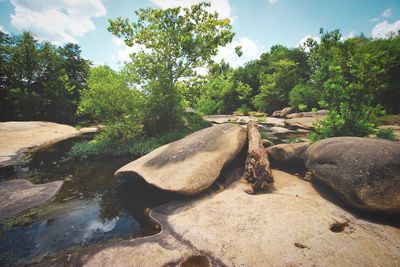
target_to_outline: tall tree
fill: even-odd
[[[169,8],[164,10],[148,8],[135,11],[136,21],[131,23],[128,19],[118,18],[110,21],[109,31],[123,39],[128,46],[139,46],[140,51],[131,55],[132,61],[131,65],[132,75],[136,77],[136,82],[147,91],[148,99],[146,107],[148,116],[145,125],[148,132],[158,132],[172,129],[180,125],[181,104],[181,97],[176,85],[180,78],[197,76],[195,68],[204,66],[211,62],[212,57],[217,54],[218,46],[224,46],[232,41],[233,35],[229,19],[219,19],[217,13],[210,13],[205,9],[211,5],[208,3],[201,3],[188,8]]]

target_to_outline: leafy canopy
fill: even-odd
[[[176,86],[179,79],[199,76],[194,68],[203,67],[212,62],[212,57],[217,54],[219,46],[224,46],[232,41],[233,35],[229,19],[219,19],[217,13],[210,13],[205,9],[211,5],[208,3],[201,3],[188,8],[180,8],[156,9],[148,8],[135,11],[136,21],[131,22],[127,19],[118,18],[114,20],[109,20],[109,30],[118,37],[123,39],[128,46],[138,46],[139,51],[131,55],[132,61],[129,67],[132,81],[140,85],[151,100],[146,102],[147,122],[145,126],[149,132],[158,132],[168,130],[178,126],[181,121],[182,101],[180,93]]]

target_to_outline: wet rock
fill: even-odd
[[[137,174],[147,182],[161,189],[174,192],[185,195],[192,195],[201,192],[209,187],[218,177],[223,167],[235,158],[246,142],[246,132],[244,128],[236,124],[222,124],[207,128],[196,132],[182,139],[163,146],[140,158],[128,164],[116,171],[115,175],[132,174]]]
[[[73,137],[80,133],[74,128],[70,126],[51,122],[33,121],[11,121],[9,122],[0,122],[0,166],[10,165],[22,158],[25,152],[29,149],[37,148],[42,145],[54,142]]]
[[[337,137],[323,140],[312,145],[307,149],[305,160],[306,166],[318,180],[329,186],[334,190],[350,205],[360,209],[376,212],[400,214],[400,143],[381,139],[362,138],[354,137]]]
[[[204,116],[203,119],[207,121],[219,124],[230,122],[233,122],[238,120],[238,117],[233,115],[207,115],[209,116]]]
[[[0,182],[0,220],[3,219],[15,216],[24,211],[30,208],[41,205],[47,202],[55,195],[56,195],[63,185],[63,181],[56,181],[48,183],[36,185],[27,180],[21,179],[16,179],[7,181]]]
[[[276,162],[281,163],[300,163],[304,162],[304,159],[305,153],[307,149],[311,144],[312,143],[291,143],[289,144],[281,144],[273,146],[267,148],[267,153],[270,159]]]
[[[287,107],[281,110],[278,110],[273,112],[272,117],[284,118],[287,115],[291,113],[292,113],[292,109],[291,107]]]

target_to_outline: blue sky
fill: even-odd
[[[384,38],[390,32],[400,30],[400,0],[211,0],[211,10],[216,11],[223,17],[231,18],[233,25],[233,30],[236,34],[233,43],[225,48],[221,48],[216,60],[224,59],[236,67],[242,65],[247,61],[256,58],[275,44],[282,44],[289,47],[296,47],[306,37],[318,38],[320,26],[329,30],[340,29],[345,39],[361,33],[376,38]],[[96,64],[107,64],[117,69],[124,60],[128,60],[128,54],[137,48],[127,48],[123,42],[107,31],[108,19],[115,18],[119,16],[133,18],[133,11],[139,8],[148,6],[156,8],[165,8],[177,6],[189,6],[201,0],[0,0],[0,29],[10,33],[18,33],[22,30],[29,30],[40,39],[49,40],[56,44],[62,44],[66,42],[75,42],[81,46],[83,56],[91,60]],[[244,54],[241,58],[237,58],[233,48],[238,45],[242,45]]]

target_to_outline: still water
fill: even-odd
[[[128,179],[124,182],[114,177],[113,173],[120,167],[135,159],[127,157],[79,160],[73,161],[62,161],[63,156],[78,139],[64,141],[35,153],[29,163],[0,170],[0,180],[6,180],[20,178],[29,180],[35,183],[43,183],[58,180],[66,181],[61,190],[50,203],[28,212],[17,220],[10,222],[0,222],[0,266],[27,264],[39,261],[47,256],[51,256],[72,248],[94,244],[116,239],[126,239],[155,234],[161,228],[148,215],[150,209],[178,198],[175,195],[158,190],[142,182]]]

